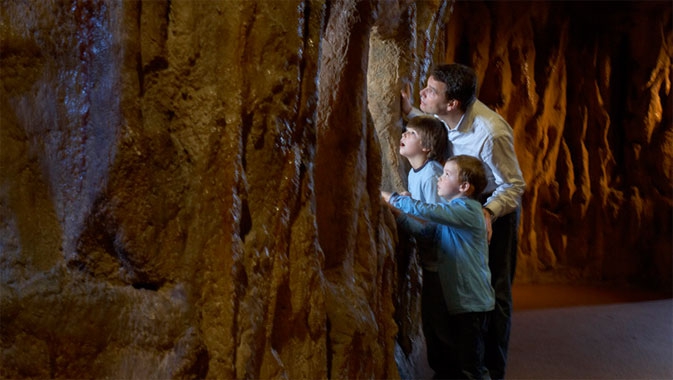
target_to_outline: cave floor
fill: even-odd
[[[513,291],[514,306],[507,373],[507,379],[612,379],[646,380],[659,379],[673,379],[673,299],[670,293],[660,293],[637,289],[613,288],[605,286],[538,284],[515,284]],[[423,343],[417,358],[419,364],[416,370],[417,378],[432,378],[432,371],[427,365]]]
[[[614,289],[606,287],[524,284],[513,288],[514,308],[507,375],[508,379],[673,379],[673,300],[669,295],[633,289]]]

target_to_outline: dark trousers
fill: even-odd
[[[450,315],[445,303],[438,274],[436,272],[424,271],[423,276],[422,299],[422,321],[429,365],[435,372],[434,379],[488,379],[488,373],[484,364],[484,336],[486,332],[489,312],[475,312]]]
[[[495,291],[495,308],[490,314],[488,330],[486,337],[486,347],[485,362],[492,379],[504,379],[507,359],[512,313],[512,284],[515,277],[518,240],[517,236],[520,210],[516,211],[496,219],[492,226],[492,236],[489,248],[489,266],[491,273],[492,285]]]

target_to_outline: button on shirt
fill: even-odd
[[[488,184],[483,193],[490,194],[484,205],[491,210],[496,218],[513,212],[520,204],[525,185],[514,149],[512,127],[498,114],[489,108],[479,100],[475,100],[468,108],[456,128],[451,129],[446,124],[450,146],[451,155],[470,155],[481,159],[485,165]],[[414,107],[407,117],[411,117],[423,114],[420,110]]]

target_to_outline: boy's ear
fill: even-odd
[[[460,184],[459,189],[460,192],[468,196],[470,196],[474,189],[469,182],[465,181]]]

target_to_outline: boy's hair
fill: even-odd
[[[421,142],[422,147],[429,150],[428,159],[437,161],[442,164],[448,156],[448,133],[445,126],[440,120],[433,116],[425,115],[422,115],[411,118],[406,125],[414,129],[418,132]]]
[[[481,194],[484,190],[487,184],[486,174],[483,161],[475,157],[467,155],[458,155],[450,158],[445,162],[454,161],[459,169],[459,177],[461,181],[468,182],[474,190],[469,196],[474,199],[478,200]]]
[[[474,70],[467,66],[455,63],[449,64],[438,65],[433,68],[431,75],[435,80],[445,83],[447,88],[445,94],[447,100],[455,99],[459,101],[461,110],[465,111],[470,104],[476,99],[477,83],[477,78]]]

